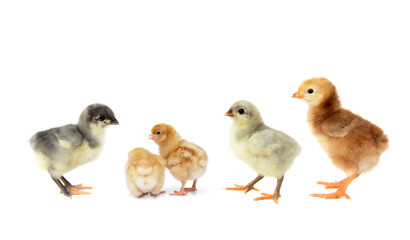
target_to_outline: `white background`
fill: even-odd
[[[209,0],[205,1],[16,1],[0,2],[1,153],[0,168],[1,192],[0,216],[2,223],[0,239],[135,239],[139,238],[202,239],[225,238],[257,239],[263,237],[271,239],[323,239],[370,238],[408,239],[409,193],[408,116],[410,65],[409,7],[402,1],[338,1],[311,1],[276,3],[272,1]],[[334,167],[311,133],[306,121],[307,104],[291,98],[302,80],[316,76],[328,77],[337,87],[343,106],[364,117],[383,128],[390,138],[390,148],[382,157],[378,167],[354,181],[347,191],[351,199],[327,200],[312,198],[308,194],[332,192],[316,185],[316,181],[335,181],[345,177],[343,172]],[[245,98],[258,106],[266,123],[293,136],[304,149],[286,176],[278,206],[272,201],[252,201],[261,194],[224,191],[224,187],[249,183],[257,174],[233,155],[228,142],[228,130],[232,120],[223,116],[232,103]],[[173,197],[166,194],[156,197],[134,198],[126,188],[124,170],[128,151],[135,147],[144,147],[156,153],[158,147],[146,138],[152,126],[160,121],[173,125],[184,138],[203,147],[210,157],[208,171],[198,182],[198,192],[184,197]],[[95,187],[89,196],[75,196],[70,200],[62,195],[47,173],[37,167],[27,140],[37,131],[76,122],[81,112],[87,105],[100,102],[112,107],[121,125],[108,128],[105,149],[99,159],[65,175],[73,184],[82,183]],[[273,193],[276,179],[266,178],[256,185],[262,192]],[[164,188],[168,193],[180,188],[180,184],[167,172]]]

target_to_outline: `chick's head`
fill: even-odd
[[[334,85],[326,78],[319,77],[315,78],[308,79],[302,82],[297,92],[293,94],[292,98],[297,98],[301,99],[307,103],[310,107],[314,107],[320,105],[326,101],[332,96],[336,95],[336,89]]]
[[[255,124],[259,124],[262,120],[260,113],[257,107],[253,104],[248,101],[244,100],[240,100],[233,104],[229,110],[225,114],[225,116],[229,116],[233,121],[236,125],[237,124],[244,126],[250,126]]]
[[[93,104],[88,106],[82,113],[79,120],[79,125],[85,125],[92,129],[103,129],[108,126],[111,125],[118,125],[119,123],[117,119],[116,119],[113,111],[108,106],[101,104],[96,103],[98,104]]]
[[[172,126],[167,124],[162,123],[154,126],[151,130],[151,134],[149,135],[149,139],[153,140],[157,145],[165,144],[170,141],[172,141],[180,138],[179,134],[176,131]]]

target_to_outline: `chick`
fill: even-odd
[[[328,189],[338,189],[336,192],[328,194],[312,194],[313,197],[318,197],[328,199],[336,199],[345,196],[348,200],[350,197],[346,194],[346,190],[350,183],[362,173],[371,170],[378,164],[380,156],[388,147],[388,139],[382,129],[348,110],[342,108],[335,86],[328,80],[324,78],[312,78],[302,82],[297,92],[293,94],[293,98],[297,98],[301,99],[307,103],[309,107],[307,117],[313,134],[327,153],[333,164],[345,172],[348,177],[338,182],[317,182],[323,185]]]
[[[30,140],[30,144],[34,152],[37,163],[41,169],[48,171],[52,179],[58,186],[64,195],[71,198],[72,195],[89,194],[88,192],[80,191],[84,189],[93,189],[90,187],[85,187],[81,185],[71,185],[62,175],[81,165],[96,159],[100,154],[104,145],[106,127],[110,125],[115,125],[119,124],[112,111],[108,106],[101,104],[91,104],[81,114],[77,125],[71,124],[60,127],[54,128],[36,133]]]
[[[161,156],[150,153],[149,151],[143,148],[136,148],[132,150],[128,153],[129,158],[126,167],[126,179],[127,185],[132,194],[138,197],[142,197],[149,193],[153,196],[156,196],[162,193],[165,193],[165,191],[161,191],[162,186],[163,187],[165,175],[165,160]]]
[[[262,193],[262,197],[255,198],[254,200],[263,200],[270,199],[277,203],[280,196],[280,189],[286,172],[291,166],[295,158],[299,155],[301,148],[297,142],[292,138],[284,133],[271,128],[264,124],[263,120],[257,107],[248,101],[242,100],[233,104],[225,116],[229,116],[233,121],[230,131],[230,144],[233,151],[237,157],[256,171],[258,175],[256,178],[245,186],[235,185],[237,187],[226,188],[226,190],[238,190],[246,193],[252,189],[258,191],[253,186],[265,176],[275,177],[277,182],[274,194],[270,194]]]
[[[206,170],[208,159],[206,152],[200,147],[192,143],[182,140],[180,136],[172,126],[165,124],[158,124],[153,127],[149,136],[159,147],[160,154],[166,161],[166,166],[174,177],[182,183],[181,190],[169,195],[187,195],[187,192],[193,191],[197,191],[196,185],[198,178],[204,174]],[[186,180],[194,180],[191,188],[185,188]]]

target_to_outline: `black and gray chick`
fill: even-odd
[[[119,124],[113,112],[108,106],[101,104],[91,104],[82,112],[77,125],[70,124],[60,127],[54,128],[36,133],[30,140],[30,144],[35,153],[35,157],[38,165],[43,169],[48,171],[54,181],[59,187],[64,196],[71,197],[72,195],[87,194],[89,192],[79,191],[85,189],[91,189],[91,187],[85,187],[81,185],[72,186],[62,175],[81,165],[96,159],[100,154],[104,145],[106,127],[110,125],[117,125]]]

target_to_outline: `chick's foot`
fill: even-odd
[[[359,176],[360,176],[360,173],[359,172],[355,172],[355,173],[349,176],[345,179],[341,180],[342,181],[331,184],[333,183],[328,183],[322,184],[326,186],[326,188],[331,188],[335,187],[335,188],[340,184],[337,191],[333,193],[327,194],[311,194],[312,197],[317,197],[327,199],[338,199],[343,197],[344,195],[348,200],[351,197],[346,194],[346,191],[351,182]],[[317,182],[320,184],[322,183]]]
[[[251,190],[259,191],[259,190],[253,187],[245,186],[235,184],[234,183],[235,187],[228,187],[224,189],[227,190],[240,191],[244,191],[244,195],[245,194]]]
[[[280,194],[278,197],[276,194],[271,194],[263,193],[261,194],[264,196],[253,199],[256,201],[265,200],[269,200],[269,199],[274,201],[277,205],[278,204],[278,200],[280,196],[281,198]]]
[[[72,195],[87,195],[91,193],[83,191],[81,190],[88,190],[92,189],[92,187],[84,186],[81,184],[77,185],[73,185],[63,176],[60,177],[60,178],[63,183],[65,188],[69,194],[70,199]],[[67,196],[66,193],[65,195]],[[61,187],[60,188],[61,190]]]
[[[56,178],[52,177],[53,181],[57,184],[60,189],[60,193],[64,194],[67,197],[72,198],[72,195],[86,195],[90,193],[82,191],[80,190],[87,189],[92,189],[92,187],[86,187],[81,185],[83,184],[77,185],[71,185],[64,177],[60,177],[60,178],[64,183],[63,185],[58,178]]]
[[[143,193],[137,196],[139,198],[141,198],[148,194],[148,192],[144,192],[146,193]]]
[[[184,181],[181,181],[182,185],[179,192],[177,191],[173,191],[175,192],[168,195],[175,196],[183,196],[187,195],[187,191],[186,193],[185,188],[186,180],[182,180]]]

